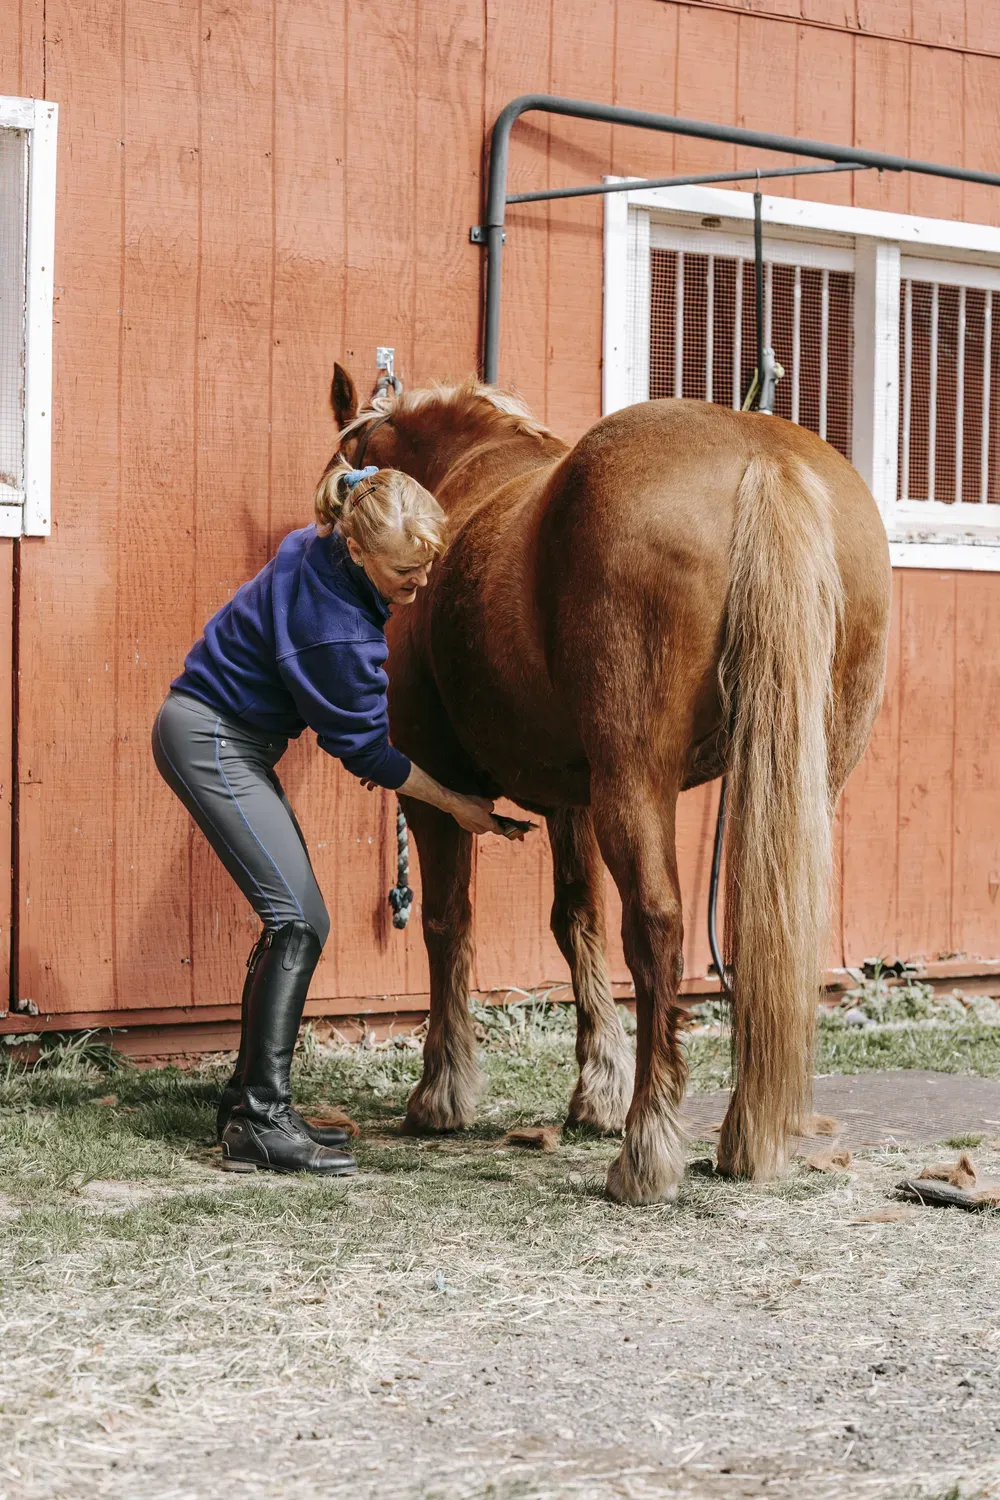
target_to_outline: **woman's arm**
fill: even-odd
[[[454,817],[462,828],[473,834],[499,834],[503,832],[492,817],[493,803],[488,799],[464,795],[445,788],[412,761],[410,772],[406,780],[398,789],[398,795],[411,797],[436,807]],[[370,790],[376,789],[376,783],[366,780],[362,783]]]

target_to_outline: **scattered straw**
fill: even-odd
[[[921,1217],[921,1209],[914,1207],[899,1205],[863,1214],[850,1221],[852,1224],[910,1222]]]

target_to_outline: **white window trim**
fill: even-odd
[[[51,528],[51,450],[52,354],[55,224],[56,152],[58,105],[45,101],[0,96],[0,128],[12,128],[28,132],[28,179],[24,409],[24,498],[14,503],[0,503],[0,536],[49,535]]]
[[[977,505],[898,501],[899,343],[898,303],[901,274],[927,280],[937,274],[937,262],[948,262],[948,283],[1000,287],[1000,228],[767,196],[762,205],[766,232],[786,231],[780,237],[842,246],[853,251],[855,282],[853,462],[872,490],[887,526],[894,566],[1000,572],[1000,508]],[[649,305],[628,307],[630,278],[646,285],[641,273],[658,220],[692,235],[692,248],[713,233],[700,227],[702,217],[718,218],[732,233],[753,221],[752,193],[701,187],[638,189],[606,196],[604,203],[604,304],[603,409],[607,413],[647,397]],[[957,261],[968,266],[966,276],[956,266]]]

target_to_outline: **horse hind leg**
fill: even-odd
[[[679,1116],[687,1074],[679,1032],[683,1012],[676,999],[682,968],[683,925],[674,836],[675,805],[679,784],[660,786],[635,782],[594,790],[594,815],[601,851],[622,896],[624,952],[635,984],[637,1023],[635,1085],[628,1114],[623,1148],[609,1170],[606,1188],[612,1199],[635,1206],[673,1200],[684,1168],[685,1140]]]
[[[417,844],[421,868],[423,931],[430,971],[430,1019],[424,1047],[422,1076],[409,1099],[405,1127],[415,1133],[465,1129],[474,1123],[482,1083],[468,1001],[473,960],[471,903],[469,897],[472,839],[450,816],[424,804],[405,799],[404,810]]]
[[[553,857],[555,891],[550,924],[557,943],[570,968],[577,1011],[576,1054],[580,1072],[569,1106],[568,1126],[590,1126],[604,1133],[622,1132],[631,1095],[634,1059],[613,998],[605,958],[605,933],[603,867],[590,812],[586,809],[566,809],[548,816],[547,825]]]

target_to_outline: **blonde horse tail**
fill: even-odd
[[[833,811],[828,747],[833,705],[833,668],[843,609],[842,587],[835,555],[830,495],[820,479],[794,457],[754,456],[744,474],[736,498],[726,642],[719,671],[730,738],[726,904],[727,958],[732,974],[734,1091],[720,1140],[719,1168],[737,1175],[766,1178],[782,1170],[788,1134],[795,1132],[810,1106],[814,1028],[828,933],[832,863]]]

